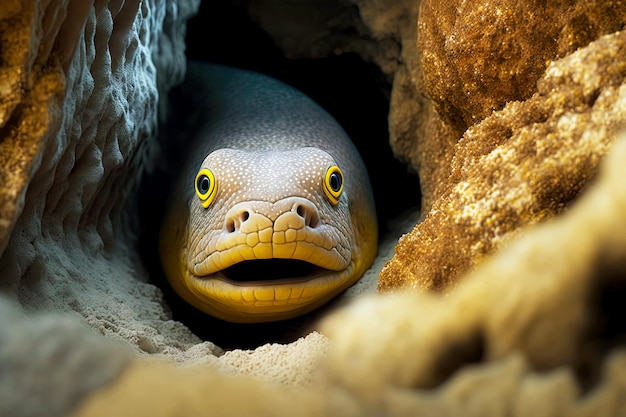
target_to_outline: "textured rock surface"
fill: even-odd
[[[63,78],[58,64],[45,69],[41,67],[48,59],[50,47],[42,48],[45,53],[40,59],[35,51],[27,47],[31,40],[42,35],[35,35],[33,22],[41,19],[43,13],[35,7],[35,3],[10,2],[0,9],[0,52],[3,65],[0,69],[0,89],[2,96],[0,107],[0,126],[3,138],[0,147],[1,181],[3,185],[0,195],[0,252],[6,247],[10,232],[23,207],[26,185],[43,146],[41,138],[51,136],[51,131],[58,127],[63,89]],[[20,110],[19,119],[11,116],[17,113],[18,105]],[[31,92],[23,96],[22,91]],[[59,30],[58,24],[52,31]]]
[[[448,185],[425,218],[411,233],[403,237],[396,249],[396,255],[382,271],[379,288],[384,290],[408,285],[424,289],[443,289],[487,255],[497,249],[519,229],[560,213],[594,177],[598,163],[618,131],[626,125],[626,31],[608,35],[567,57],[552,63],[538,83],[538,92],[524,102],[512,102],[468,130],[456,145]]]
[[[478,0],[442,2],[431,0],[423,0],[421,7],[418,40],[419,48],[424,51],[421,60],[424,77],[424,89],[433,100],[438,113],[446,122],[462,132],[502,107],[509,101],[529,99],[536,90],[536,82],[544,73],[550,61],[563,57],[603,35],[621,30],[626,19],[626,11],[622,2],[590,1],[554,1],[544,5],[531,1],[498,0],[494,1]]]
[[[199,340],[181,325],[170,320],[159,291],[146,282],[131,250],[133,239],[122,212],[135,183],[150,138],[156,126],[159,87],[165,88],[184,72],[184,22],[197,5],[188,1],[167,9],[165,2],[4,1],[0,6],[0,200],[0,307],[3,311],[0,350],[2,377],[0,392],[11,397],[2,403],[2,415],[64,415],[87,393],[117,376],[131,356],[107,350],[102,338],[77,326],[77,315],[99,333],[127,342],[137,351],[178,353]],[[35,317],[19,315],[17,308],[36,313]],[[157,71],[172,76],[167,80],[155,77]],[[42,400],[30,406],[33,394]],[[68,313],[68,317],[56,317],[60,313]]]
[[[419,73],[418,89],[433,100],[434,110],[428,107],[420,120],[426,127],[426,134],[416,130],[392,137],[392,143],[406,142],[402,152],[419,169],[423,184],[424,211],[430,208],[435,199],[444,193],[449,183],[449,162],[454,152],[453,147],[467,128],[474,125],[510,101],[527,99],[537,91],[536,83],[552,60],[561,58],[601,36],[621,29],[626,21],[626,9],[622,1],[557,1],[546,4],[529,1],[500,0],[494,1],[478,0],[445,2],[426,0],[421,3],[418,27],[418,48],[422,53],[415,73]],[[389,119],[403,118],[392,111]]]
[[[421,170],[427,205],[436,204],[425,222],[403,241],[398,258],[385,269],[393,284],[440,288],[474,265],[473,273],[446,295],[402,292],[353,300],[374,289],[375,269],[339,303],[349,305],[328,318],[319,330],[293,343],[225,353],[211,342],[203,342],[170,316],[158,289],[148,282],[136,256],[124,209],[141,170],[151,162],[159,98],[184,72],[183,23],[198,5],[194,2],[4,1],[0,7],[0,190],[0,409],[2,415],[66,415],[74,408],[79,415],[173,415],[422,415],[626,415],[626,354],[623,348],[626,244],[624,230],[626,136],[609,149],[626,115],[625,34],[617,33],[586,44],[614,26],[624,8],[621,2],[569,2],[547,30],[560,26],[551,64],[533,58],[508,79],[486,60],[475,60],[481,77],[465,68],[451,68],[481,100],[455,89],[441,98],[432,93],[447,88],[432,71],[423,74],[417,41],[418,1],[323,2],[330,9],[315,16],[314,26],[292,25],[290,29],[325,30],[322,37],[299,36],[299,54],[355,51],[380,65],[394,80],[390,126],[394,149]],[[527,2],[508,3],[462,2],[462,8],[424,1],[434,18],[426,29],[433,30],[428,58],[454,65],[450,53],[461,45],[475,47],[490,57],[500,52],[497,36],[523,57],[532,42],[507,36],[509,27],[536,34],[512,18],[530,10]],[[436,37],[454,31],[467,37],[478,18],[494,24],[490,37],[468,44],[458,37],[438,52]],[[520,98],[480,87],[487,80],[525,80],[532,90],[519,89]],[[445,269],[409,263],[418,247],[426,260]],[[609,159],[596,181],[596,168],[608,151]],[[421,87],[427,85],[434,104],[421,97]],[[379,261],[390,256],[390,246],[383,247]],[[491,259],[482,256],[506,245]],[[545,220],[531,229],[518,228]]]
[[[3,217],[5,232],[12,227],[10,242],[2,254],[0,288],[27,310],[47,310],[78,313],[89,324],[104,334],[130,341],[138,348],[152,352],[194,343],[198,340],[182,326],[169,322],[158,289],[142,281],[141,272],[130,248],[133,241],[128,224],[123,218],[123,209],[136,182],[149,142],[144,140],[154,135],[157,120],[158,90],[156,70],[182,75],[185,67],[183,36],[179,29],[194,8],[193,3],[181,3],[177,9],[166,10],[165,3],[128,1],[108,4],[22,2],[14,14],[6,14],[1,22],[3,44],[0,50],[9,54],[11,65],[2,66],[2,78],[6,80],[2,104],[4,135],[1,143],[3,208],[15,210]],[[132,309],[139,302],[146,305],[141,309]]]
[[[626,292],[626,235],[620,232],[626,227],[625,210],[626,134],[622,134],[607,158],[597,179],[565,214],[522,232],[511,245],[483,263],[447,296],[408,291],[360,300],[327,320],[321,329],[335,341],[328,358],[327,367],[333,381],[385,415],[404,415],[403,411],[412,410],[415,416],[423,412],[441,415],[620,415],[626,411],[626,352],[623,345],[623,298]]]

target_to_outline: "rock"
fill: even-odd
[[[53,1],[2,2],[0,19],[0,290],[11,314],[2,314],[3,337],[0,343],[0,359],[4,377],[0,383],[0,391],[11,396],[11,402],[3,401],[2,415],[66,415],[84,396],[114,379],[134,352],[180,353],[199,340],[180,323],[173,322],[157,287],[147,283],[134,251],[134,239],[125,210],[154,144],[159,94],[182,78],[185,66],[183,25],[197,7],[197,1],[180,1],[175,9],[160,1],[91,2]],[[102,334],[126,343],[118,361],[114,351],[108,352]],[[13,316],[22,317],[17,309],[36,314],[19,318],[20,326],[12,326]],[[17,406],[31,402],[34,395],[42,400],[36,407]],[[88,330],[77,325],[78,319],[93,328]],[[35,374],[39,381],[29,381]],[[37,326],[40,321],[50,326]],[[22,346],[11,345],[21,340]]]
[[[26,310],[76,313],[101,333],[130,342],[138,349],[165,351],[172,345],[182,347],[197,342],[197,338],[181,325],[172,326],[159,289],[147,283],[133,250],[134,241],[125,209],[155,146],[153,138],[156,129],[159,92],[181,80],[185,69],[184,32],[179,29],[198,6],[195,1],[183,2],[175,9],[167,9],[165,3],[118,2],[102,4],[79,2],[67,3],[50,1],[45,8],[39,1],[25,1],[17,12],[0,21],[3,59],[0,78],[3,82],[1,109],[3,129],[0,145],[1,206],[0,249],[4,249],[0,262],[2,292],[15,300]],[[156,70],[164,73],[157,80]]]
[[[66,317],[48,313],[29,316],[22,313],[5,296],[0,296],[0,388],[0,414],[4,416],[65,416],[95,390],[101,389],[121,375],[124,369],[132,361],[132,355],[126,347],[105,340],[86,326],[80,324],[72,317]],[[38,397],[35,402],[33,396]]]
[[[425,0],[421,3],[417,37],[418,50],[422,51],[419,68],[421,78],[417,89],[432,99],[434,110],[422,115],[422,124],[432,127],[426,132],[415,130],[413,135],[407,135],[403,141],[412,142],[413,146],[406,146],[402,154],[418,168],[423,186],[423,211],[429,210],[436,199],[444,193],[449,183],[449,165],[455,144],[466,130],[512,101],[526,100],[538,91],[536,84],[551,61],[562,58],[601,36],[620,30],[626,21],[626,10],[621,2],[585,1],[561,1],[543,5],[532,2],[503,0],[493,1],[478,0],[445,2]],[[389,120],[395,117],[392,108]]]
[[[425,0],[421,3],[418,37],[418,45],[423,52],[421,60],[426,94],[433,99],[437,112],[446,122],[462,132],[491,114],[495,110],[501,110],[507,102],[529,99],[536,92],[536,82],[540,79],[551,61],[562,58],[601,36],[621,29],[626,19],[626,11],[620,2],[590,1],[557,1],[541,6],[532,2],[504,0],[490,1],[480,0],[443,2],[431,0]]]
[[[573,2],[544,5],[540,19],[525,19],[539,13],[525,2],[438,2],[360,0],[323,2],[323,10],[314,15],[316,2],[301,0],[299,17],[313,16],[312,25],[284,25],[283,44],[301,56],[352,51],[377,64],[393,81],[390,121],[391,141],[396,153],[420,171],[428,216],[397,246],[397,254],[384,270],[380,288],[447,289],[444,295],[402,289],[393,294],[369,295],[376,270],[353,288],[317,331],[291,344],[265,345],[250,351],[225,351],[176,322],[137,257],[128,206],[141,173],[154,162],[156,124],[166,91],[184,74],[184,24],[198,6],[198,1],[44,2],[6,0],[0,8],[0,287],[0,414],[31,416],[134,414],[358,416],[363,415],[625,415],[626,359],[623,348],[625,247],[624,235],[626,138],[615,140],[626,119],[626,40],[622,2]]]
[[[551,61],[559,59],[603,35],[620,30],[626,20],[626,12],[621,3],[601,2],[554,2],[538,8],[532,2],[500,1],[492,2],[484,1],[442,2],[425,0],[421,2],[417,36],[417,50],[422,52],[414,69],[416,90],[432,99],[432,105],[421,106],[424,110],[408,120],[419,120],[422,129],[414,128],[401,134],[393,130],[394,120],[404,121],[403,112],[396,113],[395,106],[390,110],[391,143],[397,153],[419,170],[422,185],[423,211],[428,211],[436,199],[444,193],[449,184],[450,166],[455,144],[468,128],[476,124],[496,110],[502,109],[507,102],[525,100],[538,91],[536,84]],[[416,41],[408,38],[402,45]]]
[[[37,162],[46,138],[50,137],[58,127],[59,123],[64,85],[63,76],[58,65],[45,66],[48,59],[47,53],[40,57],[26,45],[33,43],[38,46],[43,43],[41,50],[48,53],[51,45],[47,45],[34,33],[33,22],[43,19],[42,10],[35,7],[35,2],[24,2],[22,6],[10,1],[2,6],[0,16],[0,60],[2,64],[0,71],[0,127],[3,139],[0,143],[0,181],[3,185],[0,191],[0,254],[7,247],[10,233],[23,208],[27,183]]]
[[[429,290],[441,290],[458,280],[459,275],[474,267],[485,257],[498,249],[522,228],[561,213],[595,176],[598,164],[626,119],[626,31],[605,36],[563,59],[552,62],[537,85],[537,93],[523,102],[512,102],[469,129],[455,146],[450,170],[449,183],[422,222],[400,240],[395,255],[380,273],[379,290],[409,286]]]
[[[320,329],[335,342],[325,365],[331,381],[375,409],[379,415],[406,415],[399,410],[450,415],[575,415],[579,413],[619,415],[626,410],[624,377],[626,373],[626,355],[623,348],[623,315],[626,311],[623,302],[626,286],[626,217],[626,190],[623,180],[626,175],[626,133],[622,133],[603,162],[598,177],[566,213],[525,230],[507,247],[480,265],[457,286],[444,295],[407,290],[361,299],[326,319]]]

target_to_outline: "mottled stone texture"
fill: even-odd
[[[512,102],[467,130],[454,149],[449,181],[423,222],[399,241],[395,256],[382,271],[378,289],[386,290],[406,285],[426,289],[443,289],[487,255],[497,249],[519,229],[560,213],[579,193],[595,175],[598,163],[607,150],[615,135],[626,123],[626,31],[608,35],[563,59],[552,62],[537,84],[537,92],[525,102]]]
[[[36,7],[34,2],[8,1],[0,9],[0,89],[2,100],[0,104],[0,129],[2,129],[2,140],[0,144],[0,181],[3,185],[0,190],[0,253],[6,248],[11,230],[23,209],[26,187],[43,146],[42,137],[48,137],[59,126],[63,92],[63,77],[58,61],[49,67],[45,65],[49,59],[50,46],[43,48],[44,53],[40,56],[27,46],[33,41],[37,46],[40,34],[35,34],[31,22],[43,19],[46,2],[41,2],[41,8]],[[48,36],[55,37],[60,28],[57,24]]]
[[[418,40],[418,47],[423,51],[421,61],[424,78],[424,90],[433,101],[438,114],[449,124],[462,132],[502,107],[509,101],[529,99],[535,92],[537,80],[541,77],[551,61],[561,58],[605,34],[620,30],[626,21],[626,3],[619,1],[588,1],[564,0],[545,2],[541,1],[479,0],[442,2],[435,0],[423,0],[420,10]]]
[[[550,62],[563,57],[602,35],[620,30],[626,21],[626,4],[622,1],[577,1],[573,0],[549,2],[504,0],[490,1],[483,0],[449,1],[424,0],[421,5],[417,32],[421,80],[419,90],[432,99],[435,111],[428,111],[422,117],[425,124],[432,127],[426,135],[414,133],[403,139],[412,143],[405,152],[410,161],[418,167],[423,184],[424,210],[429,210],[434,200],[442,194],[449,183],[449,165],[455,144],[467,128],[479,122],[496,110],[502,109],[507,102],[528,99],[537,91],[536,83],[543,74]],[[392,137],[392,144],[402,139]],[[394,120],[393,108],[389,119]]]

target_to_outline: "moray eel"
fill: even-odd
[[[178,118],[182,120],[174,129],[177,141],[184,143],[190,154],[182,166],[180,180],[173,188],[161,228],[159,241],[161,262],[170,285],[186,301],[209,315],[231,322],[261,322],[288,319],[308,312],[324,304],[356,282],[371,265],[377,250],[377,223],[372,193],[365,167],[356,149],[344,131],[330,115],[305,95],[281,82],[261,74],[212,64],[190,62],[186,79],[179,91]]]

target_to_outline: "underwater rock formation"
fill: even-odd
[[[87,323],[104,334],[132,342],[139,350],[158,351],[177,342],[181,346],[199,341],[183,326],[166,321],[167,313],[158,288],[146,283],[134,251],[131,223],[124,213],[150,154],[154,153],[159,97],[172,85],[181,80],[185,70],[184,23],[198,6],[193,2],[181,2],[177,8],[167,8],[166,3],[133,1],[107,3],[22,1],[14,9],[2,7],[4,13],[0,22],[2,65],[0,71],[4,86],[1,110],[3,139],[0,144],[2,217],[1,246],[4,250],[0,262],[2,292],[20,304],[24,310],[78,313]],[[171,330],[172,340],[165,342],[163,329]],[[140,309],[132,309],[137,302],[145,306]],[[126,325],[134,322],[133,331]]]
[[[159,1],[94,2],[74,1],[3,1],[0,7],[0,211],[0,304],[3,311],[0,329],[0,366],[2,370],[0,415],[65,415],[85,395],[116,377],[130,358],[129,345],[138,351],[156,352],[191,346],[200,341],[183,326],[170,320],[158,289],[147,284],[132,249],[134,239],[123,211],[142,171],[156,129],[159,95],[183,77],[185,68],[184,45],[184,23],[197,7],[196,1],[181,2],[175,6]],[[129,343],[121,350],[103,342],[103,337],[79,325],[77,317],[101,334]]]
[[[596,179],[571,206],[566,213],[524,230],[504,249],[484,261],[453,290],[445,294],[402,291],[364,298],[325,320],[321,330],[335,342],[325,365],[331,381],[383,415],[513,415],[517,416],[548,415],[622,415],[626,410],[626,352],[623,345],[626,281],[626,219],[623,214],[626,207],[624,179],[626,175],[626,133],[621,133],[602,162]],[[626,102],[623,87],[620,101]]]
[[[421,173],[426,219],[404,238],[382,274],[381,288],[395,293],[363,296],[373,288],[355,286],[341,309],[325,317],[318,330],[293,343],[226,352],[174,320],[157,287],[150,282],[136,252],[131,201],[141,174],[154,163],[156,126],[167,90],[184,75],[184,24],[199,6],[197,0],[104,2],[9,0],[0,5],[0,367],[0,415],[32,416],[133,414],[154,416],[175,414],[321,416],[402,415],[626,415],[626,356],[623,349],[626,246],[624,236],[626,137],[619,133],[626,118],[626,41],[623,2],[564,1],[544,6],[529,1],[461,2],[354,0],[298,3],[298,16],[312,18],[310,25],[282,25],[271,0],[250,2],[256,17],[271,34],[279,25],[287,56],[316,57],[351,51],[378,65],[393,82],[389,120],[394,151]],[[401,288],[445,289],[443,295]],[[375,282],[377,269],[361,282]]]
[[[542,77],[550,62],[564,57],[604,35],[621,30],[626,19],[626,12],[620,2],[590,1],[555,1],[541,5],[532,1],[497,0],[493,1],[478,0],[442,2],[431,0],[424,0],[421,5],[418,28],[418,47],[422,51],[421,62],[424,81],[423,87],[426,94],[433,100],[437,114],[460,133],[479,122],[511,101],[521,101],[530,98],[537,90],[537,81]]]
[[[394,257],[381,272],[379,289],[384,290],[406,286],[440,290],[457,281],[459,275],[470,269],[509,240],[522,228],[561,213],[594,177],[599,163],[618,131],[626,126],[626,31],[605,36],[563,59],[552,62],[537,84],[537,93],[523,102],[512,102],[467,130],[455,147],[450,166],[449,182],[422,222],[400,240]]]
[[[417,34],[417,49],[422,52],[419,58],[419,91],[431,98],[434,111],[428,108],[424,123],[430,128],[426,135],[405,139],[415,145],[405,147],[407,156],[419,169],[422,181],[429,186],[424,189],[424,211],[431,208],[432,203],[445,192],[450,183],[449,162],[455,151],[454,146],[468,127],[475,125],[493,112],[502,109],[508,102],[526,100],[538,91],[536,83],[542,77],[550,62],[564,57],[603,35],[621,30],[626,20],[626,11],[621,2],[587,1],[559,1],[542,4],[532,1],[499,0],[495,1],[480,0],[444,2],[425,0],[421,2]]]

